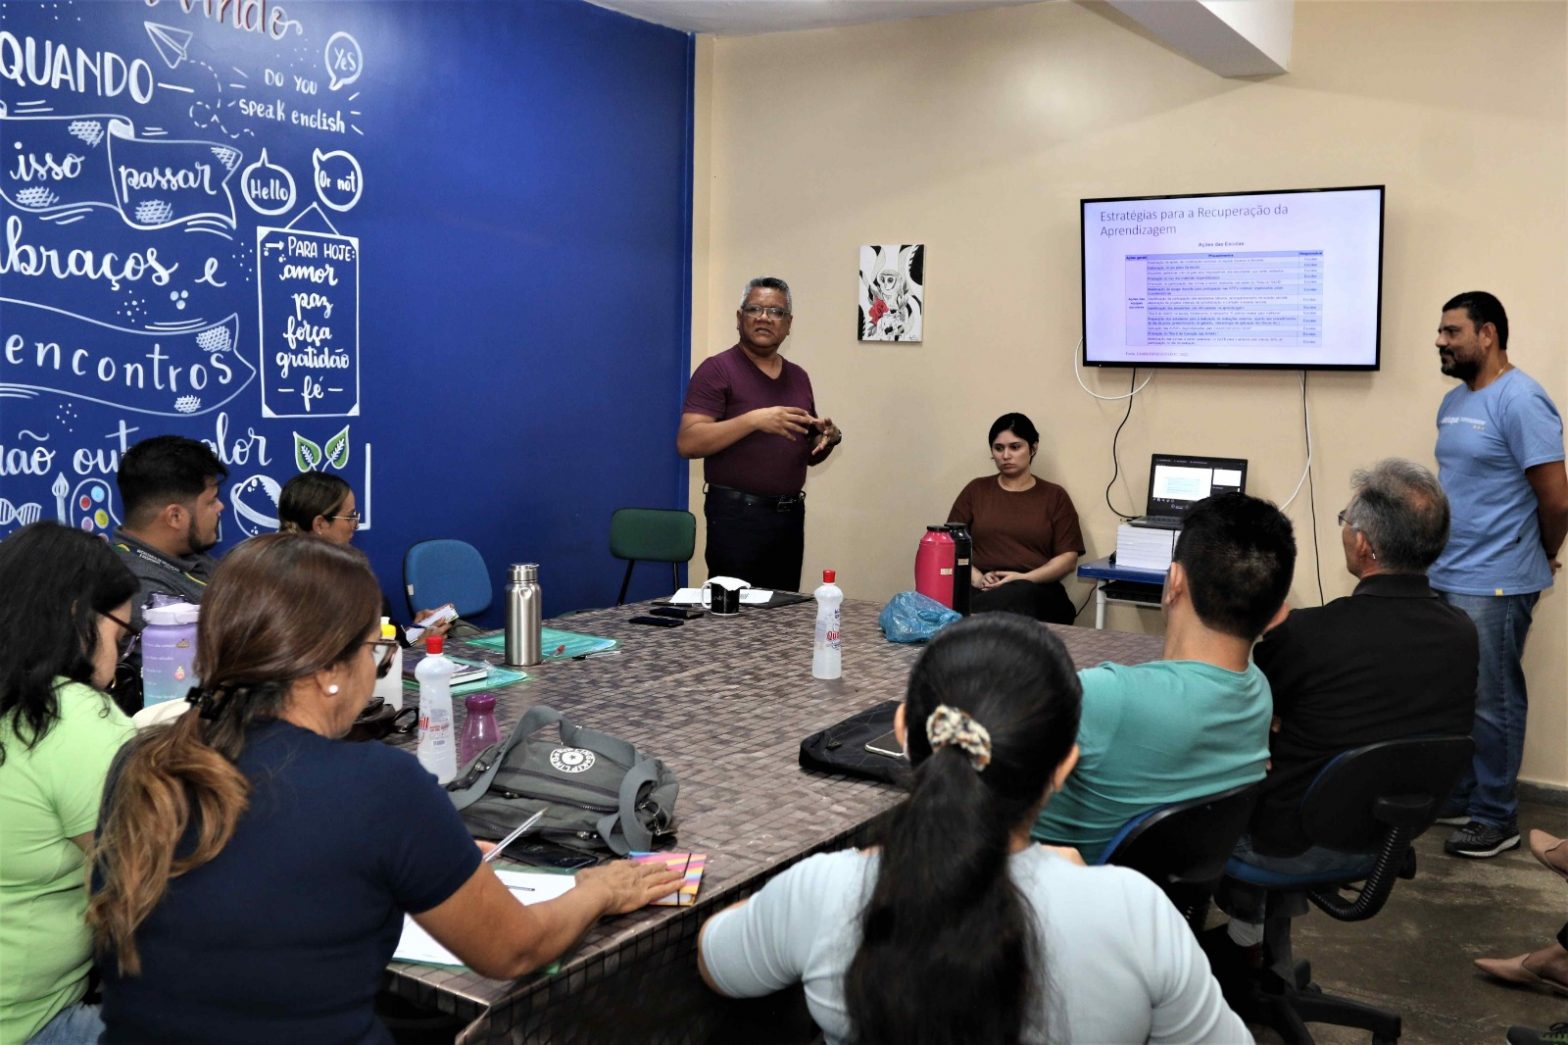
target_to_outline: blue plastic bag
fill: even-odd
[[[899,643],[918,643],[927,641],[943,628],[961,618],[960,614],[937,601],[915,591],[905,591],[894,595],[879,614],[879,623],[887,639]]]

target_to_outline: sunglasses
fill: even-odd
[[[113,614],[98,610],[99,614],[123,628],[123,632],[118,641],[118,661],[123,663],[135,653],[138,648],[141,629],[126,621],[122,620]]]

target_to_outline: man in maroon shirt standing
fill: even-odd
[[[810,379],[802,368],[778,355],[792,323],[792,302],[788,286],[781,278],[761,277],[748,282],[737,316],[739,343],[699,364],[689,384],[677,437],[677,451],[686,459],[704,459],[706,542],[705,558],[710,576],[736,576],[759,588],[799,591],[803,552],[805,475],[807,467],[823,461],[843,437],[830,419],[817,417]]]

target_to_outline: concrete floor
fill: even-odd
[[[1441,846],[1451,829],[1439,824],[1417,841],[1417,878],[1398,883],[1386,907],[1373,920],[1342,924],[1315,910],[1295,923],[1292,938],[1295,956],[1310,961],[1315,980],[1323,989],[1402,1013],[1404,1043],[1502,1043],[1507,1026],[1524,1023],[1540,1029],[1568,1019],[1568,997],[1499,984],[1471,965],[1476,957],[1509,957],[1544,947],[1568,918],[1568,884],[1538,864],[1527,850],[1528,829],[1539,828],[1560,836],[1568,835],[1568,807],[1535,801],[1521,803],[1520,822],[1525,846],[1488,860],[1448,857]],[[1369,1041],[1366,1033],[1309,1024],[1316,1040],[1327,1045]],[[1280,1040],[1265,1030],[1257,1038],[1261,1044]]]

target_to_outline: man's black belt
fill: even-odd
[[[707,487],[708,495],[750,506],[764,507],[780,512],[790,511],[803,506],[805,497],[804,492],[785,495],[758,495],[710,483]]]

